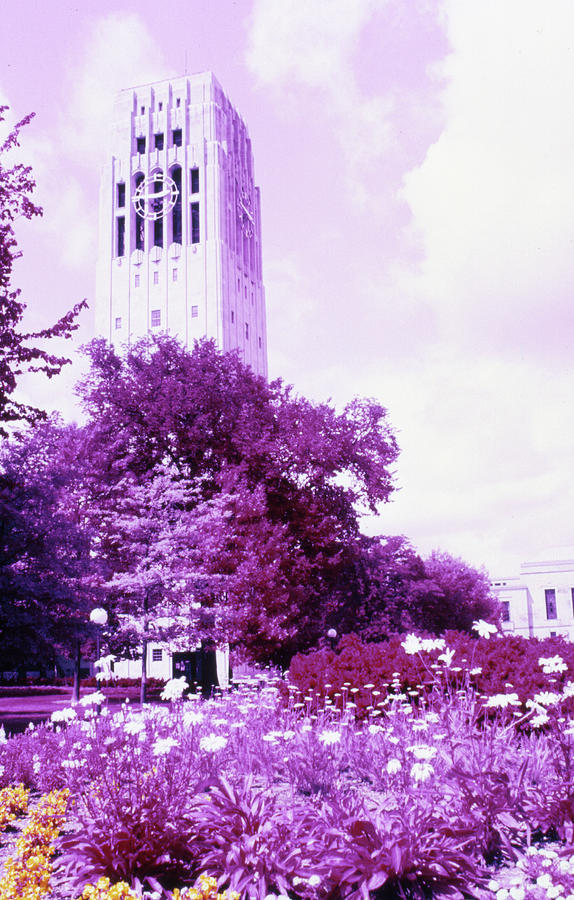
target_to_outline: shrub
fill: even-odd
[[[355,709],[360,720],[371,710],[382,705],[387,696],[399,690],[413,692],[410,696],[425,695],[438,689],[454,690],[471,687],[479,694],[492,695],[506,692],[510,684],[523,703],[537,692],[548,689],[549,680],[538,664],[539,658],[560,655],[567,666],[566,670],[554,677],[553,683],[559,687],[574,676],[574,645],[558,637],[541,640],[505,635],[488,640],[473,637],[464,633],[449,631],[443,637],[444,647],[455,651],[450,666],[437,664],[438,651],[432,656],[425,654],[408,654],[403,647],[405,636],[401,634],[381,643],[364,643],[355,635],[346,635],[340,640],[337,652],[322,649],[296,655],[292,660],[288,676],[289,682],[304,695],[313,698],[307,703],[322,704],[327,696],[336,706]],[[283,689],[284,700],[289,695],[286,685]]]

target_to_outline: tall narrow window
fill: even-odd
[[[190,174],[190,191],[192,194],[199,193],[199,168],[192,168]]]
[[[163,107],[163,102],[159,102],[158,105],[158,110],[161,111],[162,111]]]
[[[235,319],[234,312],[235,311],[231,310],[231,323],[234,323]]]
[[[557,619],[556,593],[556,589],[546,589],[545,592],[546,616],[548,620]]]
[[[154,232],[154,246],[163,247],[163,220],[164,219],[160,218],[155,220],[153,224],[154,226],[153,230]]]
[[[193,318],[197,318],[198,316],[198,306],[196,305],[192,305],[191,310],[191,317]]]
[[[182,146],[182,129],[180,128],[178,129],[174,129],[172,133],[172,140],[174,146]]]
[[[177,188],[177,197],[172,212],[172,238],[173,242],[182,244],[182,193],[181,189],[182,183],[182,172],[180,167],[176,167],[171,171],[171,176]]]
[[[156,150],[164,150],[164,137],[163,133],[159,133],[154,135],[154,146]]]
[[[574,587],[572,588],[571,589],[571,594],[572,610],[573,616],[574,614]]]
[[[151,310],[151,327],[159,327],[161,324],[161,310]]]
[[[145,220],[141,214],[136,210],[135,221],[135,248],[139,250],[143,250],[145,241]],[[143,174],[139,173],[135,177],[135,189],[137,190],[144,180]]]
[[[180,107],[181,105],[181,98],[179,97],[177,98],[176,99],[176,107]]]
[[[146,150],[146,138],[142,136],[137,137],[136,144],[136,149],[138,154],[143,154]]]
[[[510,622],[510,601],[501,601],[501,616],[502,622]]]
[[[153,273],[153,283],[154,285],[158,285],[159,283],[159,273],[156,269]]]
[[[249,323],[246,322],[245,325],[245,339],[249,340]]]
[[[172,273],[172,280],[173,282],[177,282],[178,278],[178,270],[177,268],[173,268]]]
[[[145,114],[145,106],[142,105],[140,108],[140,113],[141,115]]]
[[[120,330],[122,326],[122,321],[121,317],[116,317],[115,320],[115,328],[116,330]]]
[[[195,202],[191,204],[191,243],[196,244],[200,243],[200,226],[199,203]]]
[[[124,182],[117,183],[117,207],[121,208],[125,207],[126,187]]]
[[[154,182],[154,193],[161,195],[157,199],[153,200],[153,211],[158,217],[153,220],[153,240],[154,246],[158,246],[163,247],[163,197],[162,193],[163,189],[163,180],[157,178]]]
[[[139,288],[140,286],[140,274],[138,273],[136,273],[134,277],[134,284],[135,288]]]
[[[125,216],[117,217],[117,257],[123,257],[125,253]]]

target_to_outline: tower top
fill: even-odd
[[[246,362],[259,374],[267,374],[265,304],[261,265],[260,190],[255,186],[252,147],[245,124],[211,71],[170,78],[121,90],[116,97],[112,126],[112,154],[102,181],[97,301],[98,330],[114,343],[127,344],[149,332],[165,331],[180,338],[188,346],[203,335],[214,339],[222,350],[238,349]]]

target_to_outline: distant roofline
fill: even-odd
[[[119,89],[118,93],[133,91],[146,87],[150,87],[167,83],[183,79],[190,79],[197,78],[201,76],[207,76],[219,86],[225,94],[223,87],[217,78],[211,70],[206,70],[189,74],[183,74],[162,79],[143,83]]]
[[[545,570],[550,574],[574,570],[574,556],[570,555],[559,558],[542,558],[524,561],[520,565],[520,571],[516,573],[502,575],[490,576],[491,583],[505,581],[516,580],[520,581],[525,575],[532,574],[542,574],[544,573],[533,571],[539,568]]]

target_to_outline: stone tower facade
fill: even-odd
[[[265,298],[262,277],[260,195],[255,183],[251,143],[245,124],[212,74],[204,73],[123,90],[117,97],[113,119],[112,154],[102,177],[100,204],[100,238],[96,306],[96,332],[121,347],[151,332],[165,332],[178,337],[188,348],[200,337],[214,338],[221,350],[239,349],[243,359],[256,373],[267,377]]]

